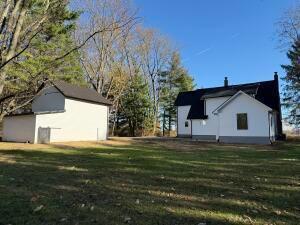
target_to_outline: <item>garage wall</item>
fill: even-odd
[[[44,114],[37,115],[36,124],[36,129],[37,131],[39,127],[50,127],[51,129],[50,142],[77,141],[88,141],[105,140],[107,137],[107,126],[108,108],[107,106],[69,99],[65,98],[65,112],[62,113]],[[35,132],[36,139],[37,141],[38,131]]]
[[[34,143],[35,131],[35,125],[36,119],[35,115],[22,115],[18,116],[5,117],[3,121],[3,141],[20,142],[27,142]]]

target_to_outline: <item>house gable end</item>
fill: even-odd
[[[272,111],[272,109],[268,106],[256,99],[247,94],[242,91],[240,91],[238,92],[226,101],[223,103],[212,112],[215,114],[217,114],[223,110],[221,109],[223,109],[233,101],[239,97],[240,95],[244,95],[247,96],[248,99],[254,101],[258,104],[264,107],[269,111]]]

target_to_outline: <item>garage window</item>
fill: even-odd
[[[189,127],[189,125],[188,121],[185,121],[185,127]]]
[[[240,130],[248,130],[248,124],[247,113],[238,113],[237,116],[237,129]]]

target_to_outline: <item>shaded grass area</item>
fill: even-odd
[[[300,144],[296,142],[279,144],[274,146],[240,146],[164,140],[146,140],[118,140],[101,143],[87,143],[41,146],[43,145],[8,145],[0,144],[0,224],[106,224],[123,224],[192,225],[201,223],[214,225],[233,224],[300,224]]]

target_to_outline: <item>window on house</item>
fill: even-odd
[[[247,113],[238,113],[237,116],[237,129],[240,130],[247,130],[248,128],[248,126]]]
[[[189,127],[189,125],[188,121],[185,121],[185,127]]]

